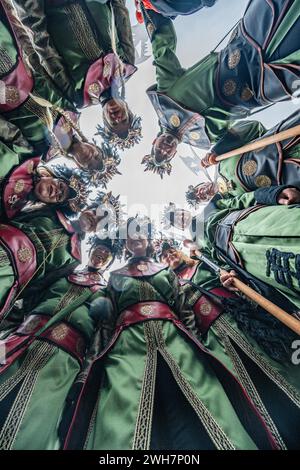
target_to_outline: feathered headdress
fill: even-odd
[[[105,122],[104,126],[97,125],[97,134],[103,139],[106,144],[116,147],[122,150],[128,149],[132,147],[140,142],[142,138],[142,132],[141,117],[133,116],[131,120],[130,127],[126,136],[122,137],[120,136]]]
[[[45,168],[52,176],[63,180],[67,183],[70,189],[70,196],[67,202],[73,212],[79,212],[86,208],[89,202],[89,198],[91,191],[90,183],[88,175],[84,172],[78,169],[72,169],[67,167],[66,165],[56,164],[54,167],[54,165],[49,168],[41,166],[41,170]]]
[[[154,173],[157,173],[161,178],[162,179],[165,174],[170,175],[172,170],[172,165],[170,162],[170,160],[166,160],[159,163],[156,161],[154,153],[153,152],[150,154],[145,156],[142,161],[143,162],[140,163],[145,165],[145,167],[144,171],[150,171]]]
[[[115,259],[121,260],[122,259],[123,251],[123,244],[121,240],[117,238],[114,239],[110,238],[100,238],[96,235],[89,237],[88,241],[89,247],[90,245],[89,252],[90,252],[98,246],[104,246],[108,248],[111,252],[113,256],[113,258],[111,262],[106,268],[107,270],[111,265]]]
[[[99,184],[106,188],[109,181],[116,175],[121,174],[117,168],[121,161],[120,157],[116,149],[104,142],[102,143],[100,147],[96,144],[95,140],[93,140],[94,145],[99,149],[99,154],[103,155],[103,168],[96,170],[87,170],[91,178],[91,180],[95,185]]]
[[[181,243],[176,240],[172,238],[164,238],[161,233],[161,237],[160,239],[156,239],[153,241],[153,245],[156,259],[159,261],[164,251],[171,249],[180,250],[181,248]]]

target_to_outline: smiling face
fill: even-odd
[[[112,253],[110,249],[107,246],[103,245],[99,245],[92,249],[91,251],[88,264],[95,269],[102,270],[111,262],[112,258]]]
[[[217,191],[214,183],[206,182],[208,183],[202,183],[198,185],[194,188],[196,200],[198,203],[202,203],[210,201],[211,198],[215,195]]]
[[[146,256],[147,252],[148,245],[148,241],[146,237],[141,234],[132,237],[128,237],[126,243],[126,247],[129,252],[134,256],[137,257]]]
[[[153,144],[153,148],[155,159],[158,164],[171,159],[175,156],[179,142],[178,138],[169,133],[163,133],[157,137]]]
[[[39,201],[49,204],[54,204],[61,203],[65,202],[68,198],[69,194],[69,188],[67,184],[62,180],[57,178],[49,177],[41,177],[39,181],[36,184],[34,190],[35,195]]]
[[[171,268],[174,270],[178,268],[182,262],[183,261],[182,254],[180,251],[173,248],[169,248],[169,249],[163,251],[162,255],[161,256],[161,261],[165,264],[166,264]]]
[[[127,136],[130,125],[130,115],[127,104],[122,100],[111,99],[107,102],[103,108],[103,114],[105,119],[111,128],[113,132],[117,133],[120,136]]]
[[[70,152],[74,157],[79,166],[85,169],[92,170],[103,170],[103,153],[101,149],[92,144],[84,142],[79,142],[75,141],[70,148]]]

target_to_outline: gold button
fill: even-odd
[[[146,305],[141,307],[141,311],[142,315],[147,316],[154,314],[154,308],[150,305]]]
[[[57,326],[52,330],[51,337],[54,341],[60,341],[64,339],[67,335],[69,331],[69,329],[66,325],[62,324]]]
[[[25,263],[28,261],[32,260],[33,256],[32,250],[30,248],[26,247],[21,247],[17,252],[17,256],[19,260],[21,263]]]
[[[177,114],[173,114],[170,119],[170,121],[169,121],[172,126],[176,128],[180,127],[181,123],[179,116]]]
[[[256,161],[252,160],[249,160],[243,165],[242,170],[243,174],[247,176],[251,176],[254,175],[257,170],[257,165]]]
[[[235,49],[232,53],[231,52],[228,58],[228,65],[229,69],[233,69],[236,68],[240,61],[241,57],[241,53],[239,49]]]
[[[234,80],[230,79],[228,80],[226,80],[223,87],[223,91],[226,97],[227,96],[231,96],[235,94],[237,89],[237,84]]]
[[[255,183],[257,187],[267,187],[271,186],[272,182],[271,179],[267,176],[265,175],[261,175],[255,178]]]

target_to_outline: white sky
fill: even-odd
[[[155,83],[155,72],[152,60],[148,60],[140,65],[138,71],[126,84],[126,97],[131,109],[143,118],[143,139],[141,143],[123,154],[119,169],[123,176],[116,176],[108,187],[115,195],[119,194],[123,197],[127,197],[130,213],[134,214],[139,211],[131,205],[141,205],[150,212],[151,204],[165,204],[171,201],[181,205],[185,204],[185,193],[189,183],[194,185],[205,179],[203,175],[196,177],[184,164],[178,155],[186,156],[190,154],[189,147],[184,144],[180,145],[178,153],[173,162],[173,170],[170,176],[165,176],[162,181],[158,175],[149,172],[145,173],[141,164],[142,157],[150,152],[152,142],[158,132],[157,117],[145,92],[147,88]],[[187,68],[193,65],[210,52],[241,17],[249,0],[219,0],[213,7],[204,9],[193,15],[177,18],[174,22],[178,37],[177,54],[183,66]],[[271,127],[295,110],[296,103],[281,103],[251,118],[259,120],[267,127]],[[101,122],[101,106],[95,106],[82,111],[81,126],[87,137],[92,138],[96,130],[97,123]],[[133,4],[135,0],[127,0],[127,5],[130,10],[133,25],[136,23]],[[205,152],[198,151],[199,155],[204,155]],[[227,38],[222,46],[226,44]]]

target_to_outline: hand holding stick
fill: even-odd
[[[230,280],[235,290],[242,292],[246,297],[255,302],[266,311],[275,317],[290,329],[300,336],[300,321],[263,296],[236,277],[235,273],[229,273],[221,268],[215,263],[201,253],[196,245],[191,241],[187,240],[183,243],[191,248],[199,260],[202,261],[222,277],[227,279],[224,281]]]

